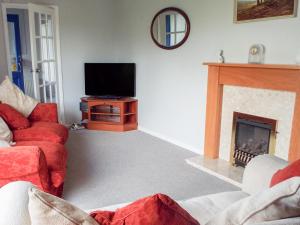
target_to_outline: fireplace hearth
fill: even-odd
[[[232,146],[231,158],[233,165],[238,166],[245,167],[249,163],[251,159],[259,155],[266,154],[274,154],[275,149],[276,127],[276,121],[271,119],[245,114],[234,112],[232,143],[233,147]]]

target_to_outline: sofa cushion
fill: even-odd
[[[5,141],[9,143],[11,142],[13,137],[12,134],[11,130],[9,128],[6,123],[2,118],[1,116],[0,119],[0,140],[1,140]]]
[[[231,205],[217,215],[211,220],[206,225],[222,225],[226,224],[235,225],[248,225],[261,222],[277,220],[287,218],[300,216],[300,177],[294,177],[287,180],[257,194],[252,195],[237,202]]]
[[[55,103],[39,103],[34,109],[30,115],[29,118],[30,121],[41,121],[58,123],[57,104]]]
[[[17,86],[12,83],[8,77],[6,77],[4,81],[1,83],[0,88],[0,100],[4,103],[8,104],[20,112],[23,116],[28,117],[38,103],[39,102],[29,96],[25,95]]]
[[[56,123],[48,122],[34,122],[30,128],[21,130],[17,130],[13,131],[14,141],[18,142],[21,141],[46,141],[56,143],[64,144],[66,141],[68,137],[68,129],[64,126],[60,124]]]
[[[106,225],[112,224],[117,225],[154,225],[179,225],[199,225],[199,223],[182,208],[173,200],[169,197],[165,195],[161,194],[157,194],[152,196],[141,199],[129,205],[119,209],[115,212],[103,211],[97,211],[90,214],[101,224]]]
[[[248,163],[246,167],[243,175],[242,190],[247,193],[250,194],[255,194],[260,192],[269,188],[271,179],[275,172],[282,168],[286,167],[288,163],[284,160],[272,155],[266,154],[264,155],[260,155],[254,158]]]
[[[78,208],[65,201],[64,200],[49,194],[43,192],[35,188],[32,188],[28,191],[29,195],[29,202],[28,207],[32,225],[39,225],[43,224],[52,225],[99,225],[96,221],[86,213]]]
[[[205,224],[210,220],[218,213],[219,213],[226,208],[232,204],[240,200],[249,196],[249,195],[244,192],[240,191],[235,191],[231,192],[225,192],[214,194],[202,196],[181,201],[178,201],[178,204],[183,208],[201,224]]]
[[[31,182],[40,188],[48,192],[52,191],[50,184],[49,175],[46,159],[44,154],[39,147],[35,146],[23,146],[21,147],[0,148],[0,186],[3,186],[11,182],[16,181],[22,180]]]
[[[19,112],[8,104],[1,104],[0,102],[0,115],[12,131],[13,130],[24,129],[29,127],[30,125],[29,120],[25,117]]]
[[[0,189],[0,225],[31,225],[31,223],[28,208],[28,190],[33,186],[30,182],[18,181],[7,184]]]
[[[53,185],[57,188],[64,182],[66,168],[67,156],[67,152],[62,144],[48,142],[42,141],[24,141],[22,142],[18,142],[17,141],[16,146],[37,146],[44,152],[50,174],[51,180]]]
[[[292,177],[299,176],[300,176],[300,160],[297,160],[286,167],[277,171],[273,176],[270,183],[270,187],[271,187]]]
[[[214,194],[197,197],[179,201],[176,202],[184,209],[194,218],[201,224],[205,224],[217,214],[232,204],[236,202],[241,199],[248,197],[249,195],[244,192],[240,191],[235,191],[231,192],[225,192]],[[98,209],[88,210],[88,212],[99,211],[115,211],[120,208],[124,207],[131,203],[123,203],[115,205],[104,207]]]

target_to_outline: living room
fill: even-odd
[[[2,7],[0,25],[0,81],[4,80],[5,76],[10,74],[8,63],[5,16],[7,8],[26,7],[29,2],[43,7],[48,6],[55,8],[56,37],[58,46],[58,72],[57,113],[60,123],[68,127],[74,123],[80,123],[82,114],[79,108],[80,99],[85,96],[85,63],[135,63],[136,71],[136,90],[135,97],[138,101],[138,131],[121,132],[93,131],[89,129],[69,131],[69,137],[65,144],[68,154],[66,174],[63,195],[64,199],[85,210],[89,210],[122,203],[128,203],[156,193],[166,194],[177,201],[202,197],[211,194],[244,190],[245,175],[244,167],[231,167],[232,152],[230,152],[232,136],[233,112],[253,115],[264,124],[275,121],[273,132],[275,147],[271,151],[281,168],[289,163],[296,162],[300,158],[297,139],[298,113],[298,83],[300,56],[298,4],[292,0],[294,8],[289,15],[259,19],[251,21],[237,21],[236,15],[238,1],[196,0],[183,1],[109,0],[63,0],[21,0],[10,1],[0,0]],[[189,20],[190,32],[183,44],[172,50],[163,49],[154,42],[151,36],[151,24],[158,11],[169,7],[174,7],[184,12]],[[257,156],[257,162],[253,161],[246,170],[261,171],[269,170],[267,176],[272,176],[278,169],[271,158],[260,159]],[[211,83],[210,77],[227,75],[230,68],[235,68],[241,80],[223,79],[224,90],[218,89],[217,83]],[[269,218],[267,224],[300,224],[300,212],[289,216]],[[249,63],[250,48],[255,46],[264,53],[260,62]],[[232,222],[227,224],[264,224],[263,221],[255,220],[247,222]],[[266,71],[275,73],[276,79],[263,78],[269,76]],[[259,69],[259,75],[251,80],[248,74],[256,74]],[[210,72],[217,68],[221,71],[217,74]],[[220,158],[208,161],[205,165],[205,158]],[[293,218],[291,222],[280,219]],[[205,225],[205,219],[197,222]],[[237,197],[228,197],[233,202]],[[186,209],[195,219],[195,214]],[[223,100],[223,106],[216,104]],[[267,4],[268,1],[256,4]],[[259,183],[265,182],[257,178]]]

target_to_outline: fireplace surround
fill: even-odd
[[[300,139],[298,138],[300,134],[300,66],[292,65],[272,65],[266,64],[262,65],[250,64],[229,64],[205,63],[208,67],[208,85],[207,100],[206,117],[205,138],[204,153],[205,157],[214,159],[219,157],[220,134],[222,113],[223,91],[224,85],[228,85],[261,89],[281,91],[286,91],[295,93],[295,102],[290,139],[288,154],[289,161],[293,161],[300,158]]]

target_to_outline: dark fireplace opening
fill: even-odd
[[[245,167],[250,160],[255,157],[262,154],[270,154],[274,153],[275,144],[274,146],[276,125],[276,121],[271,119],[260,117],[244,114],[239,113],[235,113],[234,118],[234,125],[233,130],[234,134],[233,163],[236,166],[240,166]]]

